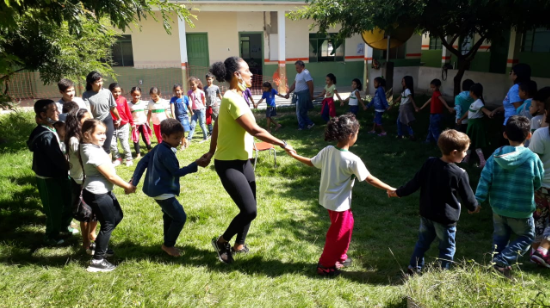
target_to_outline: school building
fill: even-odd
[[[285,77],[288,84],[292,84],[295,74],[294,61],[303,60],[313,77],[316,88],[324,85],[326,73],[336,74],[339,86],[350,87],[352,79],[359,78],[364,82],[378,76],[383,76],[386,51],[374,50],[364,43],[360,35],[355,35],[340,42],[334,39],[339,28],[330,29],[326,35],[318,33],[316,28],[309,28],[313,21],[304,20],[294,21],[285,17],[285,13],[295,10],[307,5],[304,0],[197,0],[192,2],[182,1],[196,17],[193,28],[173,15],[172,34],[167,34],[161,23],[150,18],[142,20],[139,26],[124,33],[112,49],[113,59],[116,63],[114,69],[118,76],[118,81],[127,93],[132,86],[142,86],[145,96],[151,86],[161,87],[164,97],[170,97],[173,83],[185,84],[188,76],[195,75],[203,80],[209,66],[230,56],[240,56],[246,60],[255,76],[253,92],[260,94],[262,81],[273,81],[284,89]],[[531,65],[534,78],[540,86],[550,85],[550,29],[537,29],[523,33],[517,33],[513,30],[504,31],[502,40],[495,42],[485,42],[464,77],[484,84],[487,102],[500,102],[511,84],[507,72],[514,63],[523,62]],[[452,69],[443,70],[442,66],[448,63],[452,67],[456,65],[456,60],[441,44],[439,40],[426,33],[421,35],[415,34],[403,45],[390,51],[390,60],[395,63],[393,83],[397,93],[401,91],[400,80],[405,75],[413,75],[416,91],[423,92],[428,90],[431,79],[438,78],[443,80],[442,93],[451,97],[453,90],[453,78],[457,71]],[[55,85],[45,86],[39,80],[34,83],[32,97],[46,97],[53,92],[54,98],[58,96]],[[468,51],[476,38],[466,38],[457,43],[463,51]],[[368,89],[373,93],[372,82]],[[157,20],[163,20],[158,13]]]

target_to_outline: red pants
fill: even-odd
[[[153,124],[154,132],[158,142],[158,144],[162,143],[163,140],[162,139],[160,125],[157,125]]]
[[[206,125],[211,125],[212,123],[212,118],[213,110],[211,106],[208,106],[206,109],[206,114],[205,112],[206,118]]]
[[[332,117],[336,117],[336,112],[334,99],[331,97],[329,98],[327,98],[323,99],[322,103],[322,107],[321,114],[323,114],[323,112],[327,112],[325,110],[325,108],[328,108],[328,114],[332,119]]]
[[[331,223],[326,236],[326,241],[323,252],[318,263],[325,267],[334,267],[337,262],[344,262],[347,258],[347,253],[351,239],[354,222],[353,215],[350,208],[350,210],[339,212],[328,210]]]

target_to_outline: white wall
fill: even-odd
[[[238,30],[239,26],[246,28],[250,27],[248,23],[238,21],[238,13],[234,12],[199,12],[196,13],[198,20],[194,20],[195,28],[186,27],[186,33],[207,33],[209,53],[209,60],[211,64],[217,61],[222,61],[231,56],[239,56],[239,41]]]

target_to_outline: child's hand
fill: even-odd
[[[415,107],[415,111],[418,113],[421,109],[422,111],[422,108]]]
[[[209,165],[210,161],[210,159],[209,159],[203,155],[203,156],[195,161],[197,164],[199,166],[204,168]]]
[[[130,182],[130,187],[128,187],[124,189],[125,193],[126,194],[130,194],[135,193],[135,192],[137,188],[137,187],[133,185]]]
[[[343,107],[344,105],[343,101],[342,103],[341,101],[340,106]]]
[[[482,207],[478,205],[474,211],[468,211],[469,214],[476,214],[480,212],[481,208]]]
[[[396,194],[396,190],[394,189],[393,190],[389,190],[388,189],[387,194],[389,198],[396,197],[400,197]]]
[[[450,108],[450,106],[448,109],[449,113],[452,113],[450,114],[455,113],[455,109],[454,108]]]

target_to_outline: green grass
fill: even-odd
[[[233,265],[219,263],[210,244],[211,238],[222,233],[237,212],[236,207],[223,189],[212,166],[182,178],[182,192],[179,198],[189,217],[176,245],[184,252],[180,259],[169,258],[160,248],[162,241],[162,214],[158,205],[139,190],[136,195],[126,196],[120,188],[114,189],[124,210],[124,220],[113,233],[111,245],[118,255],[113,261],[119,266],[114,272],[103,274],[86,273],[85,268],[90,259],[79,246],[79,238],[72,239],[65,247],[49,248],[40,246],[45,224],[31,166],[32,156],[24,144],[34,126],[31,113],[15,113],[0,118],[0,137],[5,138],[0,149],[0,307],[111,307],[134,306],[150,307],[223,306],[267,307],[406,307],[406,296],[426,307],[518,307],[548,305],[549,271],[537,268],[524,258],[521,267],[516,269],[517,282],[509,281],[489,271],[492,232],[491,209],[485,205],[480,215],[468,215],[465,210],[458,226],[456,260],[460,263],[455,269],[445,272],[430,270],[422,276],[407,280],[402,278],[415,244],[419,222],[418,195],[400,199],[388,199],[384,192],[363,183],[356,183],[353,194],[355,226],[349,254],[356,263],[336,279],[321,279],[314,273],[329,223],[327,212],[317,203],[320,171],[300,164],[278,150],[278,167],[274,170],[272,158],[267,152],[261,153],[256,173],[258,189],[258,218],[253,222],[247,242],[252,253],[238,257]],[[406,140],[394,140],[396,109],[384,116],[389,135],[383,138],[366,134],[372,124],[372,111],[360,114],[362,127],[357,144],[351,150],[363,159],[370,172],[388,183],[397,187],[411,178],[428,156],[440,156],[437,148]],[[275,135],[291,144],[301,155],[312,156],[329,143],[323,141],[323,125],[316,108],[311,114],[317,126],[312,130],[297,132],[294,112],[289,109],[278,110],[283,128]],[[177,154],[181,165],[188,164],[207,151],[208,144],[193,143],[190,149]],[[424,136],[428,125],[426,113],[422,113],[414,127],[419,137]],[[130,179],[133,169],[120,166],[117,170],[123,178]],[[480,172],[466,165],[474,188]],[[431,262],[438,255],[435,243],[426,258]],[[494,121],[492,132],[497,135],[501,123]],[[257,117],[260,124],[265,125],[264,113],[258,112]]]

